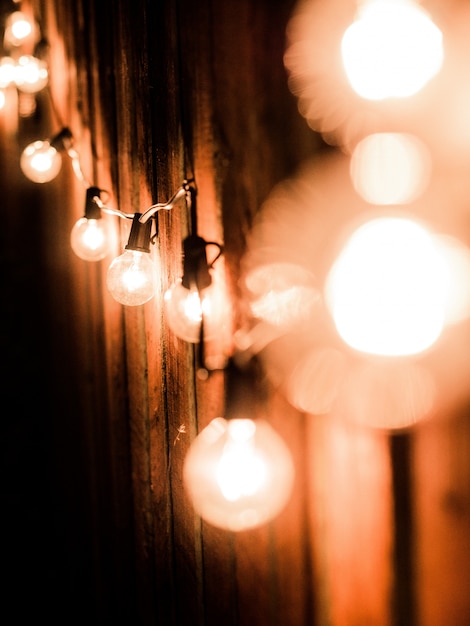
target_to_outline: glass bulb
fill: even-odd
[[[188,289],[182,285],[182,280],[180,279],[164,293],[164,303],[167,321],[170,328],[178,337],[188,342],[195,343],[199,342],[202,316],[210,315],[211,311],[211,302],[209,296],[209,290],[205,289],[201,291],[202,301],[198,290],[195,288]]]
[[[257,527],[275,518],[286,505],[291,493],[294,479],[294,468],[290,452],[283,440],[265,420],[241,418],[227,420],[220,417],[213,420],[194,440],[185,459],[183,473],[185,487],[198,514],[210,524],[230,531],[239,531]]]
[[[47,141],[35,141],[27,146],[23,151],[20,161],[20,166],[25,176],[35,183],[43,183],[48,182],[55,178],[61,169],[62,158],[59,152]]]
[[[48,81],[48,73],[47,64],[43,61],[31,55],[22,55],[19,59],[16,67],[15,76],[15,82],[18,89],[25,93],[37,93],[47,85]]]
[[[115,299],[122,304],[131,306],[135,306],[143,304],[150,300],[155,294],[157,278],[154,261],[149,253],[128,249],[122,254],[114,259],[108,269],[106,282],[108,290]]]
[[[88,261],[97,261],[103,259],[108,253],[110,239],[109,234],[109,228],[105,219],[89,219],[83,216],[74,225],[71,232],[71,246],[76,255],[82,259]]]

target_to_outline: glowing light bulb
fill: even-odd
[[[265,420],[243,418],[225,419],[220,417],[213,420],[196,438],[191,445],[183,469],[184,485],[198,514],[210,524],[231,531],[242,531],[263,525],[278,515],[286,505],[291,493],[294,477],[294,468],[290,453],[285,443]]]
[[[204,324],[204,335],[207,339],[215,329],[205,323],[210,320],[211,316],[219,317],[222,303],[217,300],[212,292],[212,279],[209,271],[215,261],[221,254],[221,246],[212,242],[207,242],[202,238],[196,235],[191,235],[184,240],[184,262],[183,277],[174,283],[164,294],[164,303],[167,322],[171,330],[180,338],[191,343],[196,343],[200,341],[202,324]],[[209,264],[207,260],[206,249],[209,244],[217,247],[218,253],[215,259]]]
[[[114,259],[108,269],[106,281],[107,287],[114,299],[124,305],[137,306],[145,303],[153,297],[156,291],[157,275],[155,264],[150,254],[150,235],[151,225],[150,221],[143,223],[139,221],[141,214],[137,212],[134,216],[128,244],[124,253]]]
[[[31,55],[22,55],[18,60],[15,73],[15,82],[18,89],[23,92],[33,94],[38,92],[46,86],[48,82],[48,73],[47,64],[43,61]]]
[[[102,218],[101,208],[98,202],[100,198],[101,190],[95,187],[90,187],[87,190],[84,216],[79,219],[72,228],[70,240],[72,248],[76,255],[87,261],[98,261],[104,258],[108,253],[110,249],[112,239],[108,222]]]
[[[200,294],[195,286],[191,288],[184,287],[180,278],[176,283],[165,292],[164,297],[164,302],[167,321],[170,328],[177,336],[186,341],[192,343],[197,343],[200,339],[201,324],[203,317],[210,315],[211,311],[211,305],[210,298],[206,295]]]
[[[25,13],[18,11],[14,11],[7,19],[5,25],[4,41],[6,46],[19,46],[23,44],[34,35],[35,28],[35,24],[30,21]]]
[[[7,56],[8,57],[2,57],[0,61],[0,87],[5,88],[15,82],[16,72],[16,65],[13,59]]]
[[[44,141],[36,141],[30,144],[24,149],[20,159],[20,166],[25,176],[32,181],[38,183],[45,183],[54,179],[58,174],[61,168],[62,162],[62,158],[59,152],[48,140]]]
[[[399,217],[381,217],[365,223],[353,233],[328,275],[326,289],[327,302],[333,316],[337,330],[345,342],[357,350],[374,354],[395,356],[419,353],[431,346],[438,338],[443,328],[447,303],[446,267],[431,234],[422,226],[411,220]]]
[[[420,90],[440,70],[443,59],[442,33],[427,15],[425,11],[409,0],[368,0],[361,5],[358,18],[344,33],[341,49],[345,70],[352,87],[360,97],[372,100],[379,100],[391,97],[401,98],[411,96]]]
[[[75,224],[71,232],[71,246],[76,255],[87,261],[97,261],[102,259],[108,254],[108,243],[109,239],[107,222],[103,219],[88,219],[82,216]]]

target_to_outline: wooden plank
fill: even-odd
[[[449,415],[443,415],[421,426],[415,433],[413,449],[413,464],[414,478],[413,482],[415,557],[415,582],[418,622],[419,626],[443,626],[449,624],[467,624],[470,619],[470,598],[469,591],[470,569],[470,516],[468,504],[470,500],[470,431],[469,402],[458,407]]]
[[[327,416],[312,416],[308,431],[310,467],[309,471],[310,486],[307,495],[310,511],[312,556],[315,566],[315,586],[318,596],[316,615],[319,626],[330,624],[337,626],[369,623],[392,624],[391,607],[392,579],[392,523],[391,472],[386,433],[358,427],[346,419],[333,419]]]

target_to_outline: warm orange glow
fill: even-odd
[[[460,322],[470,317],[470,249],[457,239],[449,236],[435,236],[435,243],[444,264],[446,292],[447,296],[445,313],[446,323],[451,324]]]
[[[303,163],[296,174],[278,184],[263,204],[253,223],[242,265],[247,307],[255,318],[240,339],[241,349],[252,350],[260,355],[268,377],[294,407],[315,415],[340,411],[343,418],[348,420],[347,401],[353,397],[356,407],[351,414],[357,422],[363,411],[364,421],[392,428],[404,428],[464,394],[468,386],[468,326],[470,322],[470,252],[466,233],[469,190],[469,181],[464,169],[454,174],[437,167],[433,154],[433,171],[426,189],[404,209],[371,207],[354,189],[350,174],[351,159],[339,151],[328,151],[317,158]],[[383,339],[386,350],[382,356],[375,356],[358,347],[352,349],[338,331],[330,307],[331,270],[340,254],[341,246],[359,226],[385,217],[391,221],[381,234],[371,236],[376,244],[359,266],[360,272],[346,282],[343,317],[355,312],[355,322]],[[295,297],[288,306],[289,284],[295,286],[318,288],[323,297],[307,306],[298,305]],[[404,236],[401,248],[396,241],[383,246],[387,234],[394,235],[394,221],[410,223],[411,232]],[[376,278],[371,291],[363,284],[364,301],[355,285],[361,276]],[[397,302],[407,285],[409,296],[401,310]],[[388,256],[396,259],[381,274],[379,266]],[[392,409],[380,409],[380,402],[393,404],[397,411],[394,421]],[[404,281],[394,280],[395,271],[404,270]],[[409,352],[413,347],[422,349],[413,356]],[[383,391],[374,388],[374,375]],[[418,243],[413,243],[412,233],[418,234]],[[424,251],[418,254],[418,245],[424,245]],[[432,258],[426,263],[425,255],[429,252]],[[391,315],[391,306],[396,307],[396,315]],[[411,344],[407,345],[407,333],[411,335]]]
[[[300,266],[290,263],[272,263],[253,268],[246,277],[245,283],[250,292],[251,308],[253,316],[279,327],[288,326],[302,322],[310,318],[315,308],[319,306],[321,294],[315,283],[313,275]]]
[[[406,359],[376,360],[372,359],[352,363],[346,372],[333,409],[333,415],[365,426],[391,430],[408,428],[429,416],[434,407],[436,396],[436,382],[430,370],[424,366]]]
[[[342,58],[348,78],[354,90],[362,97],[373,100],[395,97],[406,97],[415,94],[439,71],[443,59],[442,34],[422,9],[410,0],[369,0],[362,3],[359,9],[359,17],[346,31],[342,40]]]
[[[22,55],[18,61],[15,72],[15,82],[18,89],[26,93],[36,93],[42,89],[47,85],[49,79],[47,65],[45,62],[31,55]]]
[[[429,180],[431,165],[431,158],[425,145],[412,135],[400,133],[375,133],[364,138],[355,148],[352,155],[350,173],[356,191],[369,203],[380,205],[403,204],[410,202],[420,195],[425,188]]]
[[[306,353],[298,359],[288,377],[283,384],[284,391],[289,402],[300,411],[316,414],[326,414],[330,412],[336,400],[342,382],[347,370],[348,360],[342,352],[335,348],[323,347]]]
[[[373,354],[390,355],[402,355],[419,353],[432,345],[438,339],[443,327],[446,301],[445,280],[445,269],[433,243],[431,235],[421,226],[411,220],[400,218],[378,218],[366,223],[354,232],[336,262],[328,278],[327,299],[338,331],[345,342],[355,349]]]

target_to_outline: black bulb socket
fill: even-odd
[[[127,245],[126,245],[124,249],[150,253],[151,231],[152,223],[150,219],[145,222],[140,222],[141,213],[135,213],[134,215]]]
[[[102,214],[101,209],[97,202],[96,203],[96,198],[100,198],[101,190],[96,187],[91,187],[86,190],[85,218],[90,219],[102,219]]]
[[[183,242],[183,255],[184,253],[182,283],[183,287],[189,289],[194,286],[199,290],[206,288],[213,282],[209,271],[210,268],[207,261],[207,257],[206,248],[208,244],[203,238],[196,235],[189,235]]]
[[[68,127],[64,127],[61,131],[51,138],[49,143],[53,147],[58,151],[66,149],[71,145],[72,139],[72,133]]]

